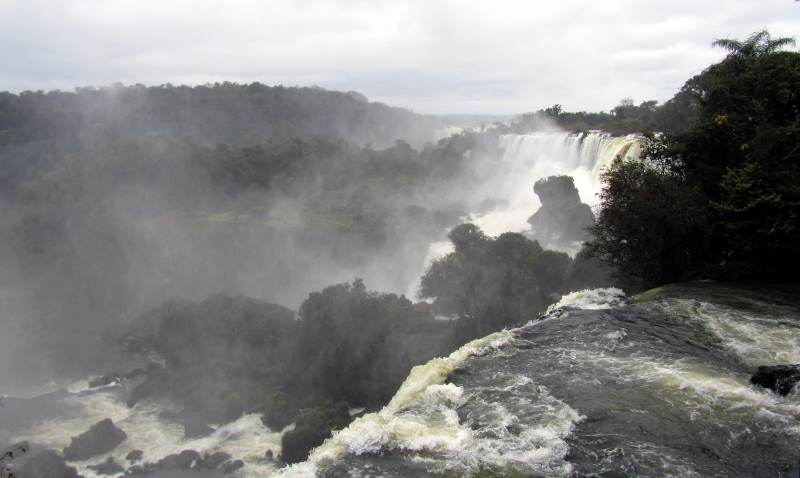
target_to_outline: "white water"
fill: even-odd
[[[721,342],[744,362],[753,367],[766,364],[789,364],[800,363],[800,326],[797,322],[797,317],[790,311],[782,312],[779,307],[771,306],[769,314],[750,312],[692,299],[666,299],[656,302],[657,306],[685,317],[690,320],[697,320],[721,340]]]
[[[478,186],[469,191],[476,204],[488,201],[498,204],[494,210],[470,213],[465,220],[477,224],[486,235],[496,236],[506,232],[525,232],[531,229],[527,220],[541,205],[533,190],[533,186],[537,180],[554,175],[569,175],[573,178],[582,201],[594,208],[599,204],[598,195],[601,189],[601,173],[615,158],[620,157],[624,160],[637,160],[642,152],[638,135],[615,137],[607,133],[594,131],[586,133],[540,132],[521,135],[513,134],[499,136],[499,146],[503,153],[500,158],[490,158],[476,159],[473,171]],[[452,244],[446,240],[431,243],[418,278],[408,286],[407,297],[415,297],[419,284],[419,279],[432,262],[453,250]],[[580,243],[561,251],[574,256],[580,248]]]
[[[85,432],[89,426],[108,417],[127,434],[127,439],[110,452],[84,461],[70,463],[79,473],[88,478],[100,477],[87,467],[100,463],[112,456],[118,464],[129,466],[125,456],[135,449],[143,450],[143,462],[155,462],[169,455],[189,449],[202,453],[224,452],[244,461],[245,466],[236,476],[268,476],[274,473],[276,467],[271,461],[263,460],[268,449],[276,456],[280,453],[281,433],[272,431],[264,426],[259,414],[247,414],[232,422],[217,427],[209,436],[193,439],[183,439],[183,426],[162,419],[159,414],[170,409],[163,403],[142,402],[130,409],[111,386],[102,388],[94,393],[70,396],[64,399],[79,405],[80,413],[73,418],[49,420],[42,423],[16,437],[14,441],[27,440],[59,451],[70,444],[71,438]]]
[[[549,306],[545,314],[550,313],[557,309],[564,307],[570,307],[588,310],[594,310],[607,309],[624,305],[626,298],[625,294],[621,289],[615,288],[599,288],[597,289],[587,289],[571,292],[562,296],[559,301]]]
[[[511,331],[502,331],[467,343],[447,357],[434,359],[423,365],[414,367],[391,401],[382,410],[359,417],[346,428],[338,432],[313,451],[307,461],[282,470],[281,476],[297,477],[314,475],[319,466],[341,458],[349,454],[358,455],[384,450],[457,452],[464,451],[471,439],[471,430],[460,426],[456,409],[462,398],[463,390],[455,385],[443,383],[450,374],[469,357],[498,348],[512,339]]]
[[[538,209],[540,203],[532,188],[537,180],[554,175],[568,175],[573,177],[582,201],[591,206],[597,206],[600,187],[600,173],[618,156],[627,160],[638,159],[641,149],[638,136],[615,137],[603,132],[575,133],[551,132],[538,132],[521,135],[502,135],[498,141],[503,154],[499,161],[484,161],[480,163],[476,174],[485,179],[475,194],[479,197],[502,199],[506,205],[487,213],[471,215],[472,219],[487,235],[494,236],[507,232],[523,232],[530,229],[527,219]]]
[[[529,377],[511,374],[497,378],[500,383],[488,389],[476,389],[468,396],[462,388],[451,383],[444,383],[448,376],[468,359],[491,352],[495,359],[502,360],[502,347],[516,340],[514,331],[504,330],[466,344],[447,357],[434,359],[423,365],[414,367],[389,404],[379,411],[359,418],[314,450],[307,461],[282,470],[281,476],[292,477],[313,476],[321,467],[349,455],[375,454],[389,451],[415,452],[414,461],[425,461],[429,469],[444,469],[470,475],[486,466],[509,466],[541,472],[553,476],[566,476],[573,470],[565,458],[569,450],[565,440],[583,418],[580,413],[551,395],[545,387],[535,384]],[[555,306],[579,309],[604,309],[623,305],[625,296],[618,288],[579,291],[567,295]],[[534,410],[536,420],[526,417],[525,426],[520,434],[511,431],[521,420],[509,408]],[[467,416],[466,421],[482,424],[478,426],[468,426],[460,420],[457,409],[468,403],[481,415],[476,417]],[[495,393],[503,393],[505,402],[500,403],[490,398]],[[512,403],[508,400],[525,401],[524,406]]]

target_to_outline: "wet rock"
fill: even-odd
[[[756,372],[750,379],[750,383],[756,385],[769,389],[778,394],[784,396],[788,395],[792,389],[800,380],[800,364],[792,365],[759,366]]]
[[[127,434],[113,424],[112,420],[107,418],[93,425],[90,429],[78,436],[72,438],[70,445],[64,449],[64,457],[69,461],[76,461],[85,460],[112,450],[127,438]]]
[[[113,457],[109,457],[106,461],[97,465],[87,467],[90,469],[101,475],[115,475],[121,473],[126,469],[114,461]]]
[[[225,462],[231,459],[231,455],[224,452],[218,452],[211,454],[205,453],[203,457],[195,464],[194,468],[200,470],[210,470],[215,469]]]
[[[197,438],[206,436],[214,432],[214,429],[209,426],[206,420],[200,417],[188,417],[178,421],[184,426],[184,439],[190,439]]]
[[[128,476],[143,476],[148,474],[148,470],[145,467],[138,465],[128,468],[128,470],[124,473]]]
[[[185,410],[177,413],[173,412],[165,412],[160,414],[160,418],[175,422],[183,426],[184,430],[184,439],[192,439],[207,436],[215,431],[208,425],[209,421],[205,416]]]
[[[266,461],[274,461],[274,454],[272,450],[267,450],[264,457]]]
[[[163,366],[153,363],[148,365],[146,372],[141,372],[145,379],[135,387],[130,393],[127,402],[127,406],[132,407],[142,399],[159,397],[168,386],[173,378],[164,370]]]
[[[54,450],[45,450],[33,456],[29,459],[20,467],[18,475],[21,478],[29,477],[44,478],[84,478],[78,474],[76,469],[66,464],[65,459]]]
[[[242,468],[244,464],[242,460],[231,461],[227,462],[222,465],[221,470],[225,475],[230,474]]]
[[[156,463],[156,468],[164,470],[182,470],[189,469],[201,460],[200,454],[194,450],[184,450],[177,454],[168,455]]]
[[[143,456],[143,451],[138,449],[134,450],[133,450],[127,454],[125,458],[130,462],[133,463],[142,460]]]
[[[120,383],[122,380],[122,376],[119,374],[113,372],[91,380],[88,384],[90,388],[94,388],[108,385],[114,383]]]
[[[99,377],[92,379],[89,383],[89,388],[94,388],[108,385],[114,383],[120,383],[127,380],[131,380],[146,375],[147,373],[144,369],[138,368],[125,373],[111,372]]]
[[[532,237],[540,242],[543,246],[563,244],[569,244],[578,241],[584,241],[587,236],[587,228],[594,224],[595,219],[590,207],[582,202],[572,176],[551,176],[535,182],[534,191],[540,199],[541,207],[528,220],[532,227]]]

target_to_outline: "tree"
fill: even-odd
[[[614,266],[625,279],[646,286],[701,276],[729,279],[797,280],[795,272],[800,262],[800,227],[800,189],[796,183],[800,168],[800,54],[780,50],[794,41],[789,38],[773,39],[763,30],[743,41],[719,40],[714,43],[731,51],[727,57],[686,82],[682,89],[657,115],[663,120],[669,118],[663,135],[651,138],[645,148],[645,161],[638,163],[616,163],[605,173],[599,218],[591,242],[593,252]]]
[[[733,56],[749,59],[760,56],[768,55],[776,52],[787,46],[796,44],[794,38],[788,37],[782,37],[773,39],[767,30],[762,30],[754,33],[745,40],[725,39],[717,39],[711,45],[723,48],[731,52]]]
[[[419,294],[421,298],[434,298],[434,310],[443,314],[451,314],[478,321],[483,331],[495,330],[530,318],[556,300],[556,294],[560,289],[571,261],[566,254],[543,250],[539,244],[518,233],[505,233],[495,238],[486,237],[478,227],[472,224],[464,224],[453,229],[449,235],[455,246],[455,251],[431,264],[422,279]]]
[[[600,194],[601,206],[596,223],[591,229],[591,239],[587,246],[591,254],[602,259],[612,266],[627,287],[646,288],[691,278],[698,270],[703,259],[704,246],[708,239],[708,221],[703,197],[677,174],[660,169],[649,161],[627,162],[618,159],[602,174],[603,188]]]
[[[554,105],[550,107],[545,109],[544,111],[546,115],[555,118],[559,116],[559,115],[563,110],[562,106],[559,104],[554,104]]]

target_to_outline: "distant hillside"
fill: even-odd
[[[220,143],[235,145],[257,144],[274,139],[325,137],[338,137],[356,144],[371,144],[377,147],[388,146],[399,138],[418,145],[435,139],[435,130],[448,121],[441,118],[416,114],[412,111],[369,101],[360,93],[330,91],[316,87],[302,87],[267,86],[259,83],[239,84],[225,82],[194,87],[165,85],[152,87],[115,85],[101,88],[80,88],[73,92],[44,92],[0,93],[0,146],[19,145],[32,142],[55,141],[67,147],[89,140],[103,140],[123,136],[147,136],[188,137],[201,144],[214,145]]]

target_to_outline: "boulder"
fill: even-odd
[[[203,421],[188,421],[183,423],[184,429],[184,439],[191,439],[203,437],[207,436],[214,432],[214,429],[209,426]]]
[[[161,418],[175,422],[183,426],[184,430],[184,439],[192,439],[207,436],[215,431],[208,425],[209,421],[205,416],[186,410],[179,412],[164,412],[160,414]]]
[[[215,469],[225,462],[229,461],[232,457],[228,454],[224,452],[216,452],[212,454],[205,453],[203,457],[200,461],[195,464],[194,468],[200,470],[210,470]]]
[[[108,452],[112,450],[127,438],[127,434],[113,424],[112,420],[107,418],[93,425],[90,429],[78,436],[72,438],[70,445],[64,449],[64,457],[69,461],[76,461],[85,460]]]
[[[225,475],[230,474],[242,468],[244,464],[242,460],[236,460],[227,462],[222,465],[221,470]]]
[[[66,464],[65,459],[54,450],[45,450],[31,457],[19,468],[19,472],[17,476],[22,477],[51,478],[84,478],[79,475],[76,469]]]
[[[582,202],[572,176],[551,176],[535,182],[534,191],[540,199],[541,207],[528,220],[532,228],[531,236],[538,241],[545,247],[555,245],[568,245],[577,241],[584,241],[587,236],[587,229],[594,224],[595,219],[590,207]]]
[[[784,396],[788,395],[796,384],[800,381],[800,364],[792,365],[759,366],[756,372],[750,379],[750,383],[759,386],[769,389],[778,394]]]
[[[197,451],[193,450],[184,450],[177,454],[168,455],[156,463],[156,468],[163,470],[182,470],[189,469],[195,464],[200,462],[201,457]]]
[[[99,377],[92,379],[89,383],[90,388],[100,387],[114,383],[120,383],[127,380],[131,380],[146,375],[146,370],[136,368],[124,374],[115,372],[111,372]]]
[[[142,460],[143,456],[143,451],[138,449],[134,450],[133,450],[127,454],[125,458],[130,462],[133,463]]]
[[[113,457],[108,457],[106,461],[99,464],[92,466],[87,467],[100,475],[117,475],[125,471],[124,467],[123,467],[114,461]]]

